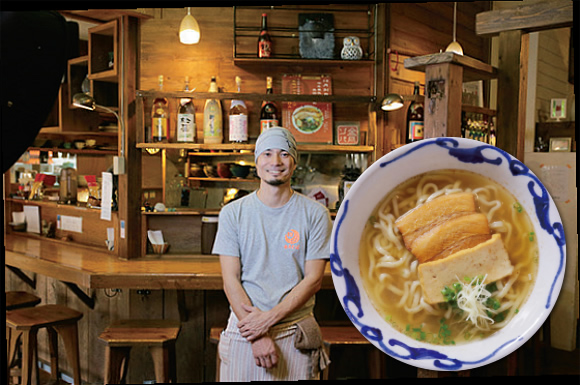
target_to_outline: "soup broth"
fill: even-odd
[[[537,274],[538,250],[532,224],[528,215],[517,201],[505,188],[493,181],[476,173],[460,170],[438,170],[414,177],[402,183],[380,202],[367,222],[361,239],[359,263],[363,284],[375,309],[396,329],[412,338],[435,344],[457,344],[489,336],[507,324],[517,313],[531,291]],[[419,261],[405,246],[401,235],[395,225],[396,220],[411,209],[445,194],[450,194],[469,191],[475,195],[478,211],[486,215],[492,234],[499,233],[514,269],[511,275],[494,283],[485,281],[485,271],[478,277],[458,277],[463,293],[469,292],[475,288],[488,290],[493,300],[486,302],[488,311],[484,311],[484,322],[474,323],[472,318],[453,301],[432,305],[424,301],[418,274]]]

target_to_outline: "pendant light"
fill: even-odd
[[[181,22],[180,26],[180,30],[179,34],[181,43],[189,45],[198,43],[200,39],[200,29],[198,23],[195,18],[191,15],[190,11],[190,7],[188,7],[188,12]]]
[[[456,40],[456,16],[457,2],[454,2],[454,6],[453,27],[453,40],[447,47],[445,51],[446,52],[451,52],[455,53],[459,55],[463,55],[463,50],[461,46]]]

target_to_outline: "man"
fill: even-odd
[[[325,267],[330,251],[329,243],[332,226],[328,211],[323,205],[293,191],[290,184],[291,177],[297,165],[296,141],[289,131],[281,127],[272,127],[262,133],[256,142],[255,151],[256,170],[261,182],[258,190],[223,207],[220,213],[219,222],[213,253],[220,255],[224,288],[231,310],[227,327],[220,337],[219,352],[221,359],[220,380],[225,381],[249,381],[313,379],[319,367],[313,352],[295,348],[296,333],[303,330],[301,325],[313,323],[314,294],[320,289]],[[322,353],[317,346],[316,353]],[[315,330],[320,333],[315,322]]]

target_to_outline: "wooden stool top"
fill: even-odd
[[[102,332],[99,338],[105,341],[111,346],[123,346],[140,344],[149,345],[162,345],[167,342],[175,340],[180,332],[181,325],[179,321],[171,320],[119,320],[114,322]]]
[[[224,327],[212,327],[210,330],[210,331],[209,341],[212,343],[219,343],[221,333],[224,329]]]
[[[17,330],[28,330],[28,329],[45,327],[59,324],[76,322],[84,315],[82,313],[62,305],[54,304],[39,306],[6,311],[6,325]]]
[[[330,345],[341,345],[364,344],[371,344],[359,331],[356,327],[352,326],[320,326],[324,343]]]
[[[5,292],[6,302],[6,310],[12,310],[27,307],[31,307],[36,305],[41,302],[41,298],[40,298],[33,294],[25,291],[9,291]]]

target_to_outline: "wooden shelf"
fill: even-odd
[[[426,67],[430,65],[449,63],[460,65],[464,68],[463,81],[467,82],[475,80],[485,80],[497,78],[497,68],[473,58],[462,55],[458,55],[452,52],[442,52],[423,56],[408,58],[404,60],[404,68],[425,72]]]
[[[314,59],[292,58],[266,58],[268,59],[253,57],[239,57],[234,57],[234,64],[238,66],[268,66],[272,65],[287,66],[339,66],[367,66],[372,67],[375,63],[375,61],[366,59],[356,60],[330,59]]]
[[[225,182],[229,183],[231,182],[238,183],[236,182],[249,183],[258,183],[260,179],[235,178],[237,177],[226,178],[216,177],[187,177],[188,180],[204,182]]]
[[[204,156],[215,156],[222,155],[221,151],[235,151],[244,150],[253,151],[256,145],[252,144],[240,144],[234,143],[212,144],[188,143],[137,143],[135,147],[143,149],[149,148],[168,149],[182,149],[204,151],[219,151],[215,153],[204,153]],[[337,153],[369,153],[374,150],[373,146],[355,146],[311,144],[303,144],[296,146],[299,152]],[[247,155],[249,154],[239,153],[235,155]]]
[[[212,99],[225,100],[236,99],[248,101],[256,101],[261,103],[263,100],[280,101],[315,102],[342,103],[350,103],[363,104],[376,103],[377,99],[376,96],[344,95],[305,95],[283,94],[242,93],[233,93],[221,92],[217,93],[203,92],[166,92],[138,90],[137,97],[155,98],[160,97],[179,99],[181,98],[202,99]]]
[[[49,152],[47,151],[66,153],[74,154],[91,155],[117,155],[119,151],[115,150],[111,150],[89,149],[80,149],[72,148],[70,149],[54,147],[53,148],[39,147],[29,147],[28,150],[38,150],[42,152]]]

